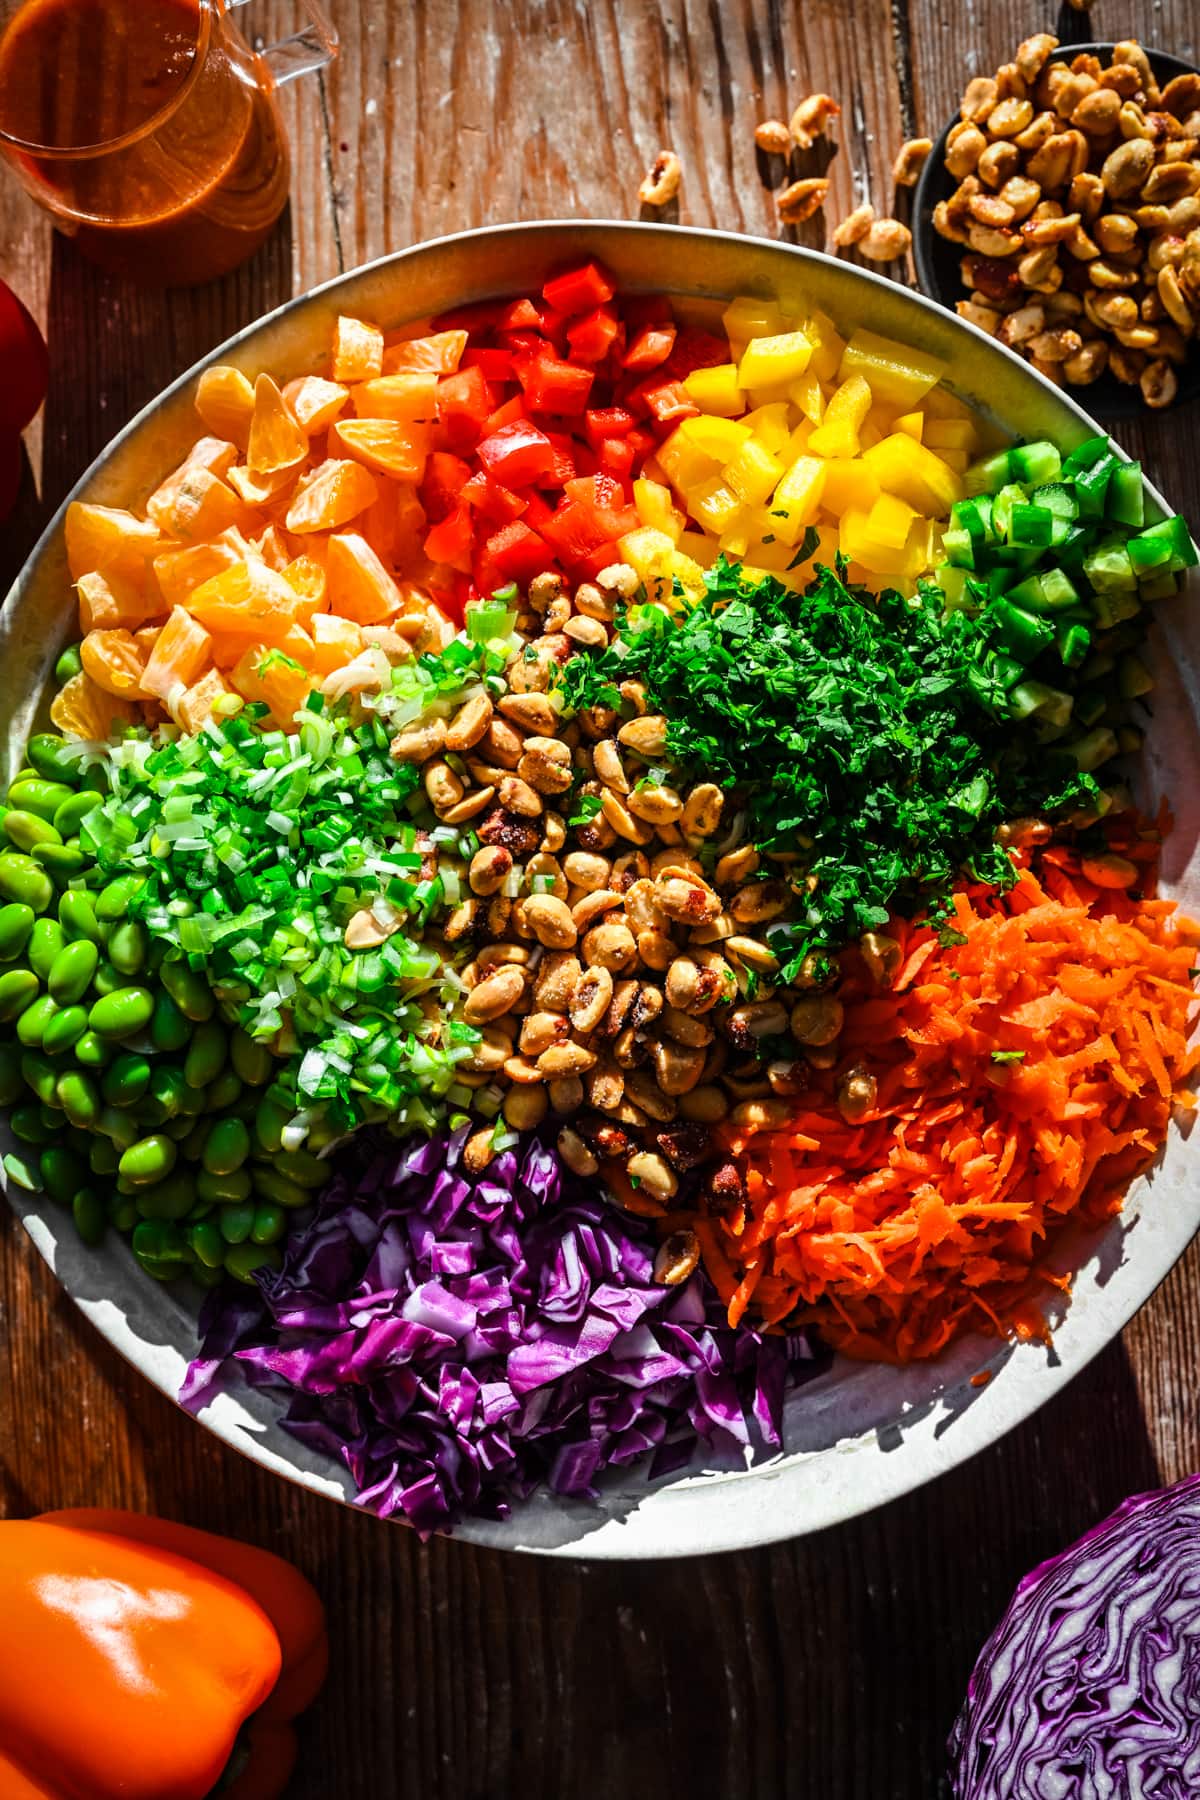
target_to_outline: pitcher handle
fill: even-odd
[[[268,68],[276,87],[282,87],[293,80],[327,66],[338,54],[339,40],[337,30],[317,0],[299,0],[310,22],[299,31],[277,43],[256,47],[258,55]],[[224,0],[228,11],[250,4],[252,0]]]

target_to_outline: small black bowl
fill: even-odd
[[[959,275],[959,264],[966,247],[939,236],[933,225],[934,206],[954,193],[958,183],[943,165],[948,135],[957,121],[957,116],[945,126],[924,166],[914,194],[912,223],[914,260],[920,287],[929,296],[951,310],[966,296]],[[1117,419],[1144,416],[1149,412],[1137,387],[1123,384],[1107,373],[1094,383],[1066,389],[1089,411],[1098,416]],[[1179,384],[1176,401],[1163,412],[1167,417],[1200,393],[1200,357],[1194,349],[1186,364],[1176,370]],[[1179,74],[1197,72],[1196,65],[1171,53],[1146,47],[1148,61],[1161,86]],[[1082,53],[1111,58],[1114,43],[1061,43],[1048,60],[1069,62]]]

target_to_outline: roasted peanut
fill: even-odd
[[[789,127],[792,138],[800,150],[810,150],[817,137],[824,134],[832,120],[840,115],[841,107],[831,96],[821,93],[810,95],[796,107],[791,116]]]
[[[794,181],[777,195],[776,204],[781,223],[792,225],[805,223],[824,207],[830,184],[825,178],[807,177]]]
[[[757,147],[767,155],[784,156],[789,154],[792,140],[788,125],[780,120],[772,119],[760,123],[755,129],[754,137]]]
[[[464,1005],[464,1017],[470,1024],[485,1024],[510,1011],[525,992],[525,976],[518,967],[503,966],[491,973],[470,992]]]
[[[922,137],[910,139],[903,144],[893,164],[893,183],[899,187],[914,187],[932,150],[932,139]]]
[[[860,253],[870,260],[882,262],[894,261],[906,255],[911,247],[911,233],[908,227],[893,218],[875,219],[859,243]]]
[[[678,195],[682,176],[682,165],[674,150],[661,150],[639,186],[638,199],[644,206],[665,207]]]
[[[864,203],[853,209],[835,228],[832,235],[832,240],[836,248],[848,248],[858,243],[866,234],[876,216],[874,208],[870,203]]]

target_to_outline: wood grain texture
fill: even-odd
[[[969,1466],[849,1527],[766,1551],[644,1566],[547,1565],[414,1537],[295,1492],[225,1451],[131,1373],[86,1324],[0,1207],[0,1515],[82,1503],[135,1506],[233,1532],[291,1554],[320,1586],[331,1610],[335,1674],[307,1727],[297,1800],[622,1800],[630,1792],[708,1800],[928,1800],[943,1792],[944,1742],[976,1651],[1021,1573],[1135,1490],[1200,1467],[1192,1372],[1200,1357],[1200,1250],[1186,1257],[1138,1319],[1051,1407]],[[482,223],[545,216],[635,217],[637,181],[659,147],[674,146],[685,163],[680,220],[769,235],[777,229],[751,127],[818,89],[844,106],[830,167],[832,220],[862,196],[887,205],[891,156],[910,129],[937,130],[968,73],[995,66],[1047,13],[1025,0],[558,0],[329,0],[344,42],[337,67],[283,95],[296,154],[292,211],[249,266],[210,288],[166,295],[133,291],[82,264],[10,182],[0,187],[0,269],[49,327],[55,376],[16,519],[0,529],[0,593],[59,498],[131,413],[210,346],[297,290],[414,240]],[[1124,435],[1174,501],[1200,519],[1200,473],[1183,422],[1153,417]],[[1196,51],[1195,0],[1130,0],[1096,29],[1134,31],[1185,54]],[[268,0],[253,15],[268,38],[295,17],[290,0]]]

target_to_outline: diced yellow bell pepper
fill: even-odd
[[[833,458],[856,458],[861,448],[858,432],[847,420],[827,419],[810,434],[808,449],[815,454]]]
[[[950,469],[959,474],[965,473],[973,459],[971,453],[964,450],[947,449],[939,452],[942,459]]]
[[[794,545],[805,528],[814,521],[822,499],[830,465],[819,458],[805,455],[797,458],[782,477],[771,499],[769,509],[775,535],[789,545]]]
[[[894,421],[892,429],[906,434],[918,442],[925,441],[925,414],[919,410],[899,415]],[[881,435],[888,435],[885,430]]]
[[[776,335],[757,336],[750,341],[742,356],[738,370],[738,381],[742,388],[755,388],[792,381],[802,375],[812,359],[813,347],[807,336],[800,330]]]
[[[718,535],[727,530],[742,511],[742,500],[723,477],[715,476],[689,491],[688,500],[690,514],[709,530]]]
[[[974,422],[968,419],[930,417],[922,440],[931,448],[940,452],[949,449],[973,452],[979,450],[980,436]]]
[[[743,558],[749,539],[744,529],[736,529],[725,533],[719,538],[718,543],[719,550],[727,556],[737,559]]]
[[[840,383],[830,398],[826,410],[823,423],[842,420],[857,431],[865,420],[872,407],[872,391],[866,381],[858,376],[852,375]]]
[[[794,548],[769,532],[764,537],[751,536],[744,553],[745,559],[775,574],[784,572],[795,555]]]
[[[877,400],[903,411],[910,409],[937,384],[945,372],[946,365],[939,359],[861,328],[854,333],[847,344],[840,363],[840,375],[860,374],[868,381]]]
[[[940,535],[934,521],[918,517],[913,520],[905,547],[911,575],[919,575],[932,568],[940,556]]]
[[[918,513],[934,516],[945,515],[953,503],[963,496],[963,484],[957,472],[923,444],[918,444],[907,434],[896,432],[865,453],[863,460],[871,469],[883,489],[908,501]]]
[[[789,384],[788,395],[793,404],[797,406],[808,421],[815,425],[820,423],[824,412],[825,400],[816,372],[811,368],[797,380]]]
[[[677,429],[688,443],[724,464],[729,461],[752,436],[751,429],[741,421],[713,416],[685,419]]]
[[[790,433],[787,442],[779,452],[780,459],[788,466],[807,451],[813,428],[808,419],[802,419]]]
[[[827,461],[824,488],[821,498],[822,507],[838,519],[847,510],[853,508],[868,512],[881,491],[881,485],[872,468],[862,459],[851,460],[838,458]]]
[[[713,538],[703,533],[694,531],[685,531],[679,541],[678,552],[681,556],[685,556],[702,569],[709,568],[715,561],[719,550]]]
[[[676,554],[674,542],[665,534],[650,527],[641,527],[624,535],[618,542],[622,559],[634,568],[646,586],[649,600],[663,600],[661,589],[665,586],[668,597],[671,591],[670,561]]]
[[[695,421],[685,419],[658,448],[657,459],[669,481],[680,493],[684,493],[712,476],[719,468],[722,459],[703,450],[684,434],[684,426]]]
[[[685,524],[685,515],[674,506],[671,490],[660,483],[640,477],[633,482],[634,505],[643,524],[661,531],[677,544]]]
[[[859,447],[860,453],[880,442],[885,434],[878,429],[869,419],[861,427],[859,437]]]
[[[784,317],[776,302],[755,297],[743,296],[734,299],[722,314],[722,322],[726,333],[732,342],[748,342],[751,338],[780,334],[784,329]]]
[[[755,439],[772,455],[778,455],[787,444],[790,434],[788,419],[788,408],[786,400],[758,407],[744,415],[742,422],[750,427]]]
[[[852,508],[841,517],[839,528],[839,548],[841,552],[870,573],[885,576],[898,576],[906,573],[906,559],[904,549],[888,546],[880,542],[871,532],[868,514]]]
[[[868,515],[867,526],[868,533],[886,547],[902,550],[908,542],[911,530],[918,517],[914,509],[905,501],[892,494],[884,493],[876,500]]]
[[[965,420],[977,424],[975,415],[970,407],[941,384],[930,390],[922,402],[923,408],[928,418]]]
[[[702,565],[690,556],[677,551],[668,559],[667,572],[673,582],[677,580],[683,588],[687,601],[693,604],[704,599],[707,592],[703,577],[703,568],[708,564]]]
[[[705,413],[726,417],[737,417],[745,410],[746,398],[738,384],[737,364],[730,362],[710,367],[698,368],[686,377],[683,385],[690,399]]]
[[[725,479],[746,504],[753,505],[766,499],[783,475],[785,466],[752,437],[745,443],[722,471]]]
[[[813,344],[813,356],[810,366],[820,381],[829,381],[835,376],[839,368],[845,348],[845,341],[836,330],[832,320],[822,312],[816,311],[805,321],[804,332]]]

